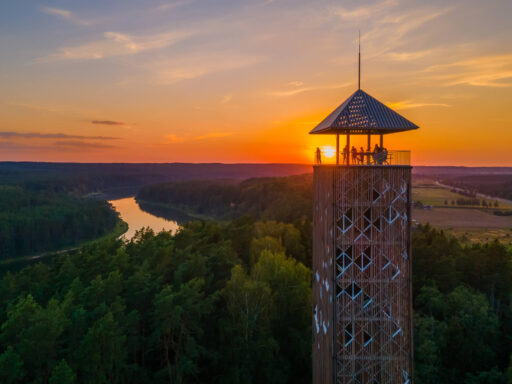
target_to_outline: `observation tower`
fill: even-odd
[[[414,129],[418,127],[362,90],[359,82],[359,88],[317,126],[309,134],[336,135],[336,155],[334,164],[325,164],[321,151],[317,150],[314,168],[313,279],[313,384],[412,384],[413,354],[410,220],[411,204],[411,177],[410,152],[384,149],[384,136]],[[367,147],[352,151],[350,145],[351,135],[367,135]],[[339,139],[341,134],[346,137],[346,150],[340,151]],[[378,136],[378,148],[371,149],[371,135]]]

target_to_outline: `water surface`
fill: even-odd
[[[109,201],[120,214],[121,218],[128,224],[128,231],[123,235],[128,241],[134,236],[136,231],[146,227],[152,228],[155,233],[157,233],[163,230],[175,233],[179,226],[177,221],[155,216],[147,212],[142,210],[133,197],[129,197],[127,198],[117,199]]]

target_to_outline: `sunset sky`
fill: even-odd
[[[332,136],[310,136],[307,132],[357,89],[357,36],[360,28],[362,48],[362,88],[420,126],[419,130],[385,137],[389,149],[410,149],[415,165],[512,165],[512,1],[381,0],[373,1],[349,0],[179,0],[171,1],[141,0],[35,1],[1,0],[0,5],[0,160],[107,162],[312,162],[315,147],[335,143]]]

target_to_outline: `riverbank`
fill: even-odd
[[[7,259],[0,261],[0,272],[2,272],[22,269],[24,267],[44,259],[46,260],[59,255],[70,252],[75,252],[84,247],[104,241],[118,238],[128,231],[128,224],[121,219],[118,219],[116,225],[112,231],[100,237],[83,242],[77,245],[71,246],[60,249],[42,252],[35,255],[30,255]]]
[[[175,220],[179,222],[183,222],[195,220],[218,220],[220,219],[210,216],[196,213],[189,211],[182,207],[176,205],[154,202],[135,198],[135,200],[143,210],[153,215],[169,220]],[[162,210],[168,211],[164,213]],[[151,210],[152,207],[155,210]]]
[[[147,228],[151,229],[156,233],[162,231],[169,231],[174,234],[179,228],[181,223],[189,220],[187,216],[175,213],[167,215],[160,212],[155,212],[154,208],[141,206],[133,196],[120,199],[110,200],[109,202],[118,213],[123,220],[128,223],[128,229],[123,236],[126,240],[130,240],[140,229]]]

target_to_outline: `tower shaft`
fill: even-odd
[[[410,383],[413,369],[412,341],[410,214],[411,166],[330,166],[314,166],[314,226],[313,249],[313,383],[318,384],[324,383],[349,384],[376,383],[383,384]]]

